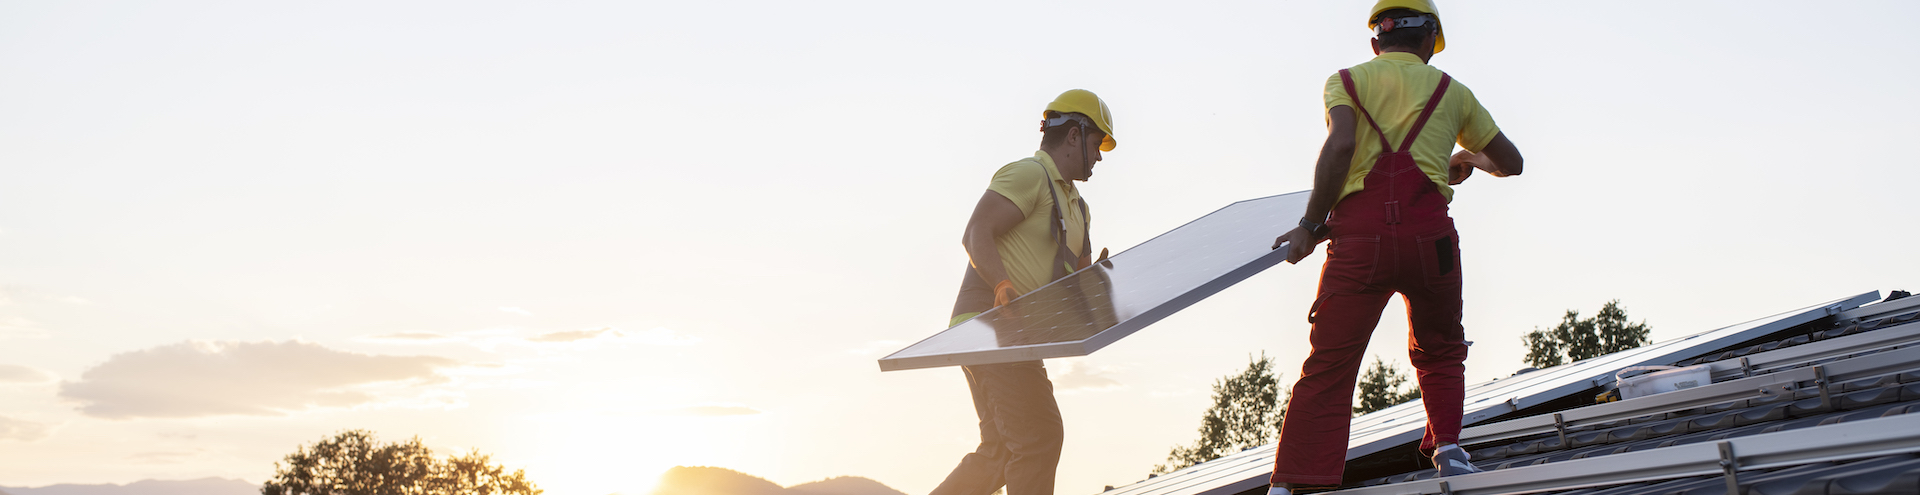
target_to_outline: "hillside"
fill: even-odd
[[[906,495],[906,494],[874,480],[862,477],[845,476],[791,486],[787,490],[793,495]]]
[[[906,495],[877,481],[861,477],[838,477],[784,488],[768,480],[729,469],[710,467],[691,467],[679,466],[671,469],[662,475],[652,495]]]
[[[35,488],[19,487],[0,487],[0,495],[258,495],[260,489],[258,485],[235,479],[213,478],[204,478],[193,480],[142,480],[124,485],[108,484],[58,484]]]

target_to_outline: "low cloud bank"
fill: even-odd
[[[364,387],[376,384],[422,385],[448,381],[439,371],[461,365],[458,361],[443,357],[371,355],[331,349],[314,343],[292,341],[284,342],[185,342],[115,355],[100,365],[84,371],[78,381],[62,382],[59,396],[80,403],[79,411],[90,416],[113,419],[242,415],[275,416],[320,407],[349,407],[381,400]]]
[[[50,429],[48,425],[35,422],[4,417],[0,417],[0,440],[34,441],[45,437]]]
[[[0,364],[0,385],[11,384],[42,384],[53,381],[52,375],[37,369],[25,366]]]

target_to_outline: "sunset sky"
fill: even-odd
[[[416,435],[445,454],[477,447],[557,495],[642,494],[671,465],[724,466],[788,485],[842,475],[867,476],[911,494],[927,493],[978,439],[962,373],[953,368],[880,373],[875,360],[943,328],[964,261],[960,230],[994,170],[1035,150],[1040,109],[1063,89],[1090,88],[1111,104],[1119,143],[1082,188],[1094,212],[1093,243],[1119,251],[1234,201],[1309,189],[1312,162],[1325,136],[1320,87],[1335,70],[1368,60],[1367,1],[1135,2],[0,2],[0,487],[230,476],[261,483],[284,454],[343,429],[366,428],[394,441]],[[1473,383],[1522,368],[1520,334],[1615,298],[1660,341],[1869,290],[1920,289],[1913,213],[1920,168],[1910,145],[1920,133],[1912,2],[1439,1],[1449,46],[1433,62],[1471,89],[1528,159],[1524,176],[1478,177],[1457,188]],[[1091,356],[1049,361],[1068,429],[1058,493],[1076,495],[1141,480],[1172,446],[1192,441],[1212,383],[1264,351],[1291,383],[1305,354],[1306,313],[1322,256],[1272,269]],[[1405,325],[1396,301],[1375,336],[1373,352],[1404,366]]]

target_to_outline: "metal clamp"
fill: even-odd
[[[1439,486],[1442,495],[1453,495],[1453,492],[1448,481],[1440,481]]]
[[[1570,449],[1571,447],[1567,439],[1565,422],[1561,413],[1553,413],[1554,424],[1560,443],[1560,449]]]
[[[1720,456],[1720,464],[1727,487],[1726,493],[1730,495],[1740,495],[1737,473],[1739,466],[1732,444],[1726,441],[1722,441],[1717,444]]]
[[[1815,375],[1815,385],[1818,389],[1821,409],[1830,409],[1833,405],[1829,385],[1830,381],[1824,365],[1818,365],[1813,367]]]
[[[1742,374],[1742,378],[1748,378],[1752,376],[1752,369],[1748,357],[1740,357],[1740,365]]]

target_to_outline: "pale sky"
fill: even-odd
[[[1335,70],[1368,60],[1365,2],[10,2],[0,3],[0,486],[226,477],[263,482],[283,455],[341,429],[367,428],[392,441],[416,435],[445,454],[477,447],[558,495],[640,494],[670,465],[725,466],[788,485],[839,475],[867,476],[912,494],[928,492],[976,441],[974,412],[957,368],[879,373],[876,358],[942,329],[964,260],[959,231],[993,170],[1036,149],[1038,112],[1063,89],[1093,89],[1112,106],[1119,144],[1082,188],[1095,213],[1094,244],[1119,251],[1233,201],[1307,189],[1323,137],[1320,85]],[[1662,340],[1871,290],[1920,289],[1920,266],[1904,253],[1920,239],[1908,218],[1920,169],[1907,145],[1920,133],[1910,19],[1915,2],[1566,2],[1440,0],[1449,46],[1433,62],[1471,88],[1528,159],[1523,177],[1477,177],[1460,187],[1452,207],[1461,229],[1473,383],[1521,368],[1520,334],[1616,298]],[[1262,274],[1089,357],[1050,361],[1069,433],[1057,491],[1083,495],[1141,479],[1175,445],[1193,441],[1211,382],[1265,351],[1291,383],[1305,354],[1305,318],[1322,256]],[[1403,313],[1391,305],[1371,351],[1405,365]]]

